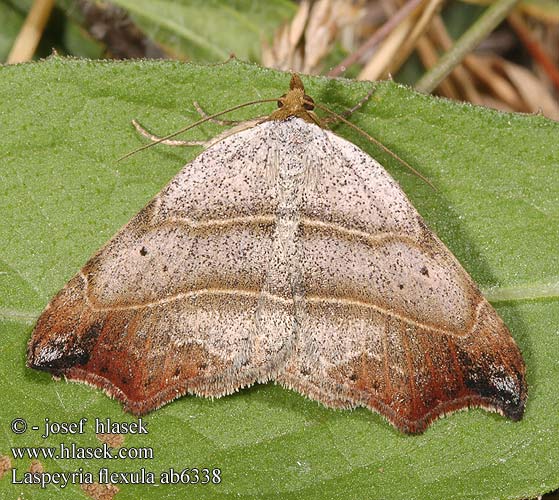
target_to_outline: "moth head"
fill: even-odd
[[[303,102],[302,105],[305,110],[309,111],[314,110],[315,106],[314,104],[314,100],[309,96],[305,94],[304,94],[303,98]],[[285,99],[287,95],[288,94],[284,94],[278,99],[277,104],[278,108],[282,108],[284,105]]]
[[[312,111],[315,108],[313,99],[305,93],[304,86],[301,79],[298,74],[293,74],[290,83],[290,90],[279,98],[277,102],[278,109],[270,115],[269,119],[281,121],[293,117],[298,117],[310,123],[321,125],[317,117]]]

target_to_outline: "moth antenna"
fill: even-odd
[[[210,121],[219,125],[226,126],[235,125],[240,123],[244,120],[221,120],[211,119]],[[193,101],[193,104],[197,111],[201,117],[208,117],[209,115],[203,109],[197,101]]]
[[[325,106],[315,102],[314,106],[330,114],[350,127],[372,142],[403,165],[432,188],[433,190],[437,191],[436,187],[423,175],[395,153],[379,141],[363,130],[339,114],[331,110]]]
[[[154,146],[157,144],[162,143],[203,123],[230,112],[252,105],[269,102],[277,102],[277,98],[273,99],[266,99],[256,100],[240,104],[214,114],[205,117],[197,121],[192,124],[166,136],[159,138],[155,141],[140,147],[124,155],[116,160],[118,162],[123,160],[141,151]]]
[[[376,90],[374,85],[365,96],[356,104],[351,108],[343,111],[340,115],[344,117],[348,117],[356,111],[360,109],[367,102],[368,102]],[[329,124],[336,121],[335,117],[331,120],[327,119],[323,121]]]

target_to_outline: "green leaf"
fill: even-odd
[[[262,39],[271,39],[276,28],[291,18],[295,14],[296,6],[288,0],[272,0],[264,2],[256,2],[252,0],[172,0],[113,0],[113,2],[128,11],[136,23],[148,34],[158,42],[174,50],[177,56],[192,60],[221,62],[233,54],[237,57],[257,61],[260,57],[260,47]]]
[[[556,389],[559,385],[559,267],[557,245],[559,238],[559,125],[540,116],[506,114],[420,95],[390,82],[379,84],[371,101],[351,118],[423,173],[439,188],[435,192],[346,126],[335,130],[379,159],[399,181],[425,219],[495,303],[521,349],[527,365],[529,396],[525,417],[519,424],[479,409],[460,412],[435,422],[422,436],[402,435],[370,410],[334,411],[272,384],[260,385],[217,400],[186,396],[144,417],[150,434],[126,436],[125,446],[153,448],[153,460],[40,459],[48,472],[82,470],[96,474],[102,466],[114,471],[160,471],[197,467],[219,467],[223,473],[221,485],[121,485],[116,499],[215,498],[315,499],[378,498],[530,498],[559,487],[559,407]],[[0,154],[0,385],[2,389],[0,455],[10,455],[12,446],[100,445],[90,425],[84,434],[41,437],[41,431],[12,434],[9,423],[18,416],[39,427],[47,419],[66,422],[109,417],[115,421],[135,421],[119,404],[91,386],[65,383],[25,367],[25,351],[34,321],[52,296],[119,227],[128,221],[199,149],[154,147],[117,164],[115,159],[143,143],[129,124],[135,117],[157,134],[169,133],[199,118],[192,103],[195,99],[209,113],[249,100],[282,95],[290,75],[236,62],[209,67],[171,62],[94,62],[53,58],[43,62],[0,68],[0,128],[2,135]],[[307,94],[338,111],[355,104],[369,89],[370,83],[307,77]],[[10,473],[0,479],[0,498],[65,499],[86,498],[75,483],[62,489],[12,484]],[[191,138],[208,138],[222,129],[218,125],[206,124],[192,131]],[[234,118],[262,115],[274,108],[272,104],[233,113]],[[13,460],[19,476],[29,467],[30,459]]]

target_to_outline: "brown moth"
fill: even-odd
[[[50,302],[38,320],[28,346],[28,366],[97,386],[124,403],[125,409],[139,416],[188,393],[208,397],[220,397],[256,383],[274,381],[333,408],[366,407],[378,412],[402,432],[422,433],[435,418],[466,407],[481,407],[518,421],[523,415],[527,393],[523,358],[506,326],[453,255],[429,229],[403,192],[378,162],[350,142],[321,127],[299,77],[294,74],[289,92],[279,100],[279,110],[253,127],[218,140],[185,167],[133,219],[116,234]]]

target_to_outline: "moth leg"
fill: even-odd
[[[366,104],[370,99],[374,93],[376,89],[374,86],[362,99],[351,108],[346,110],[340,114],[342,117],[347,118]],[[336,117],[330,117],[322,119],[322,123],[329,125],[335,123],[339,121]]]
[[[193,101],[194,106],[201,117],[213,123],[224,126],[232,126],[234,127],[219,134],[205,143],[205,146],[208,147],[230,136],[242,131],[253,127],[267,120],[269,116],[262,116],[247,120],[220,120],[210,117],[201,107],[197,101]]]
[[[170,146],[203,146],[205,149],[217,143],[230,136],[247,129],[254,127],[262,122],[261,118],[254,119],[238,122],[237,125],[229,129],[206,141],[190,141],[166,139],[162,140],[162,138],[153,134],[148,131],[136,120],[132,120],[132,124],[141,135],[149,139],[153,142],[156,142]]]
[[[144,128],[135,118],[132,122],[133,125],[139,134],[149,139],[154,142],[158,142],[170,146],[207,146],[209,141],[192,141],[174,140],[168,139],[162,140],[162,138],[151,133]]]
[[[231,128],[226,130],[204,143],[204,145],[206,148],[211,146],[225,139],[230,136],[234,135],[245,130],[252,128],[257,125],[258,125],[265,120],[261,118],[257,118],[240,122]]]

